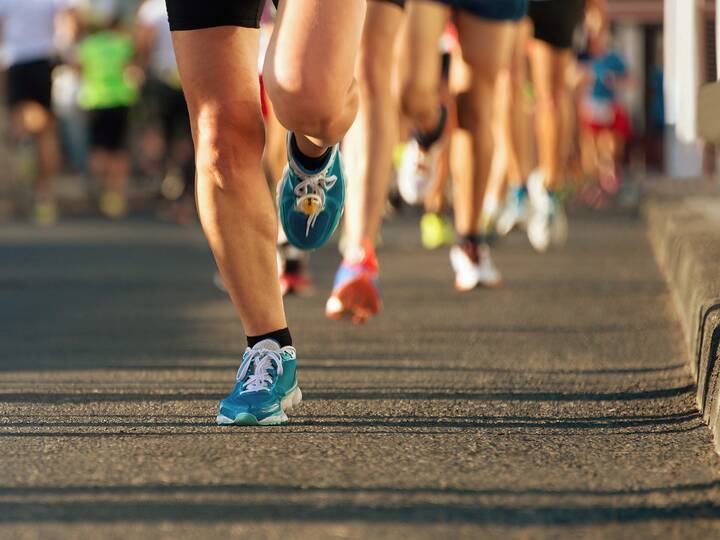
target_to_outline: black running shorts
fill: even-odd
[[[404,8],[405,2],[405,0],[377,0],[375,1],[380,1],[397,5],[398,6],[401,8]]]
[[[206,1],[196,0],[166,0],[170,26],[172,31],[192,30],[222,26],[237,26],[251,28],[259,28],[260,19],[266,0],[210,0]]]
[[[48,110],[51,108],[51,76],[53,65],[50,59],[41,59],[15,64],[10,66],[7,71],[7,102],[11,107],[22,102],[33,102],[38,103]]]
[[[585,0],[531,0],[528,14],[534,25],[534,37],[549,44],[554,47],[561,49],[571,49],[573,44],[573,36],[576,29],[581,23],[584,16]]]
[[[467,12],[481,18],[496,21],[517,21],[526,15],[528,0],[435,0],[451,6],[456,9]]]
[[[89,143],[91,148],[98,149],[102,149],[113,152],[120,151],[126,149],[127,138],[129,125],[129,107],[113,107],[115,108],[95,109],[88,111],[88,121]]]

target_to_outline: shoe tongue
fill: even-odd
[[[280,350],[280,346],[278,342],[272,339],[266,339],[259,342],[254,346],[253,345],[252,350],[256,351],[261,350],[270,350],[275,351]]]

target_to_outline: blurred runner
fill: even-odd
[[[239,313],[249,342],[232,391],[220,404],[217,421],[221,425],[272,425],[287,422],[287,412],[302,399],[296,376],[296,356],[283,307],[276,256],[277,228],[275,205],[263,171],[262,160],[265,139],[257,64],[260,16],[264,2],[260,0],[200,2],[193,0],[167,0],[170,25],[196,144],[197,194],[200,219],[229,293]],[[353,74],[365,11],[365,0],[297,0],[281,3],[263,70],[263,83],[279,121],[290,131],[287,140],[289,162],[278,190],[279,217],[289,241],[302,249],[314,249],[325,243],[338,225],[344,204],[345,182],[337,144],[354,121],[358,105],[358,93]]]
[[[449,215],[448,194],[448,182],[450,175],[450,136],[457,123],[457,117],[454,99],[451,93],[449,83],[450,71],[453,55],[461,59],[461,55],[456,30],[453,24],[447,24],[442,40],[442,71],[441,84],[439,92],[440,103],[448,108],[448,123],[445,134],[438,143],[440,148],[436,167],[424,197],[424,213],[420,221],[421,239],[423,246],[430,250],[453,245],[455,238],[455,232]]]
[[[345,140],[349,182],[344,224],[345,238],[343,260],[336,274],[332,293],[326,304],[326,316],[337,319],[347,315],[355,322],[362,322],[380,312],[382,305],[379,278],[379,266],[375,250],[375,244],[379,234],[387,199],[392,165],[392,150],[397,139],[398,105],[396,95],[393,91],[393,69],[396,65],[394,50],[403,17],[404,0],[371,0],[367,6],[367,12],[356,70],[360,93],[359,113]]]
[[[584,197],[586,201],[594,206],[601,206],[607,197],[618,193],[622,178],[619,164],[624,152],[625,144],[632,134],[631,123],[627,111],[618,100],[617,90],[628,78],[626,65],[620,56],[609,48],[609,29],[605,26],[597,34],[589,36],[588,49],[590,57],[586,63],[588,81],[580,109],[580,114],[583,127],[583,153],[587,172],[597,179],[597,183],[587,187]]]
[[[493,162],[493,168],[488,188],[489,192],[484,209],[491,221],[499,210],[495,225],[496,233],[505,236],[518,225],[526,226],[528,217],[528,197],[525,183],[529,174],[530,160],[530,129],[527,90],[527,43],[532,33],[532,25],[527,18],[519,23],[513,46],[511,67],[501,72],[496,93],[498,111],[496,128],[498,143]]]
[[[58,213],[53,190],[53,178],[59,170],[60,154],[55,121],[51,108],[51,75],[56,55],[56,23],[59,16],[65,14],[73,18],[73,2],[69,0],[0,0],[0,19],[5,65],[7,69],[7,99],[10,112],[11,133],[16,140],[31,138],[37,150],[38,166],[35,188],[33,218],[38,225],[50,225],[58,219]]]
[[[567,152],[571,132],[572,102],[566,81],[567,72],[573,58],[572,49],[574,32],[583,19],[586,0],[530,0],[529,15],[534,25],[534,37],[531,41],[529,51],[533,85],[536,97],[536,133],[539,167],[529,176],[528,191],[532,208],[532,213],[528,223],[528,237],[533,247],[540,252],[545,252],[551,245],[562,246],[567,239],[567,216],[558,195],[565,174],[568,157]]]
[[[82,84],[79,96],[79,104],[88,114],[89,143],[90,149],[89,166],[92,179],[101,182],[100,210],[107,218],[116,219],[125,216],[127,212],[127,192],[130,163],[127,140],[130,108],[138,100],[138,91],[130,70],[135,54],[135,49],[132,37],[121,29],[121,16],[113,3],[92,10],[89,22],[90,32],[78,45],[77,56],[82,75]]]
[[[456,94],[458,126],[452,136],[451,165],[454,186],[455,220],[458,244],[451,249],[451,261],[455,274],[455,287],[461,291],[468,291],[480,285],[492,287],[500,285],[501,276],[492,261],[486,235],[482,234],[480,218],[493,151],[493,144],[491,128],[495,88],[499,72],[510,64],[514,36],[517,31],[516,21],[525,15],[528,3],[523,0],[447,0],[439,2],[411,1],[408,16],[408,77],[403,98],[404,112],[413,119],[416,127],[415,140],[419,149],[416,169],[418,175],[433,176],[439,154],[439,143],[445,131],[448,117],[447,107],[441,105],[439,96],[440,58],[436,53],[436,47],[450,14],[454,14],[463,59],[451,68],[451,88]]]
[[[194,156],[188,111],[182,89],[174,53],[171,35],[168,27],[165,0],[145,0],[139,8],[136,23],[136,41],[140,63],[146,67],[147,77],[146,83],[156,100],[165,148],[164,178],[161,187],[162,194],[169,200],[174,202],[170,216],[177,223],[187,223],[192,221],[195,213],[194,190],[195,177]]]

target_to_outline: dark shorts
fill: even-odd
[[[400,7],[400,8],[404,8],[405,2],[405,0],[374,0],[377,1],[394,4]]]
[[[129,120],[129,107],[113,107],[115,108],[95,109],[88,111],[88,121],[89,143],[91,148],[108,150],[109,151],[117,151],[126,149]]]
[[[7,71],[7,102],[11,107],[19,103],[28,101],[38,103],[47,109],[51,109],[51,89],[52,85],[51,76],[53,63],[49,58],[15,64],[9,67]]]
[[[200,29],[221,26],[237,26],[251,28],[258,28],[265,3],[265,0],[209,0],[204,2],[200,0],[166,0],[170,26],[171,30],[175,31]]]
[[[191,30],[222,26],[237,26],[251,28],[259,28],[261,17],[266,0],[211,0],[207,2],[202,2],[198,0],[166,0],[170,25],[170,29],[174,31]],[[402,8],[406,0],[377,0],[395,4]],[[277,0],[272,1],[277,5]],[[501,4],[502,0],[498,0]]]
[[[454,8],[462,10],[481,18],[499,21],[515,21],[521,19],[526,15],[528,7],[528,0],[437,0],[440,2],[448,5]]]
[[[534,37],[549,44],[554,47],[561,49],[572,49],[574,32],[583,20],[585,7],[585,0],[531,0],[528,14],[534,23]]]
[[[162,82],[157,82],[158,113],[165,141],[171,141],[179,139],[191,139],[191,130],[188,110],[183,91]]]

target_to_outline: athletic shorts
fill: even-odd
[[[404,8],[405,2],[405,0],[374,0],[376,1],[380,1],[382,2],[394,4],[400,7],[400,8]]]
[[[112,151],[117,151],[125,149],[128,131],[129,117],[129,107],[113,107],[115,108],[93,109],[88,111],[88,127],[90,148],[97,148]]]
[[[528,14],[534,23],[534,37],[549,44],[554,47],[561,49],[571,49],[573,44],[573,37],[576,29],[582,21],[584,16],[585,0],[531,0]]]
[[[515,21],[521,19],[526,15],[528,7],[528,0],[436,0],[441,3],[446,4],[456,9],[463,10],[481,18],[500,21]]]
[[[236,26],[252,28],[259,28],[262,15],[266,0],[211,0],[207,2],[201,2],[197,0],[166,0],[170,29],[174,31],[200,29],[221,26]],[[394,4],[403,8],[406,0],[378,0]],[[277,7],[278,0],[272,0]],[[501,4],[503,0],[496,0]]]
[[[170,29],[174,31],[183,30],[191,30],[223,26],[235,26],[251,28],[259,28],[260,21],[265,4],[265,0],[210,0],[204,2],[200,0],[166,0]]]
[[[40,104],[47,109],[51,109],[51,89],[52,85],[51,74],[53,67],[53,62],[49,59],[40,59],[33,61],[20,63],[10,66],[7,71],[7,102],[10,107],[26,101],[35,102]]]

